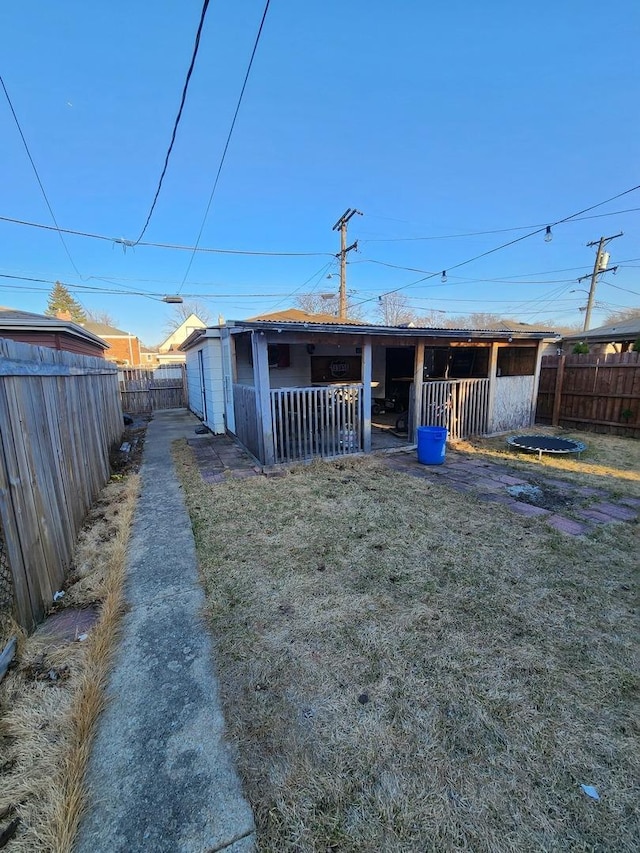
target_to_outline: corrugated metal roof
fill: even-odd
[[[311,323],[327,325],[352,325],[363,326],[368,324],[358,320],[350,319],[341,319],[332,314],[318,313],[312,313],[299,309],[291,308],[282,311],[278,311],[255,316],[247,319],[247,322],[276,322],[299,323]]]
[[[612,324],[599,327],[571,335],[564,336],[562,340],[580,340],[603,339],[635,339],[640,336],[640,314],[639,316]]]
[[[298,332],[302,329],[306,332],[344,334],[369,335],[375,337],[413,337],[417,338],[424,337],[450,339],[458,341],[485,340],[505,341],[516,340],[560,340],[560,335],[552,331],[529,329],[525,330],[485,329],[458,329],[427,327],[392,327],[360,323],[352,324],[336,323],[336,318],[332,318],[332,323],[321,323],[308,321],[253,320],[228,321],[227,327],[236,333],[261,327],[280,332]]]

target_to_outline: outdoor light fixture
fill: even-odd
[[[547,243],[552,241],[553,237],[551,226],[546,226],[546,231],[544,239]]]
[[[448,282],[447,281],[447,275],[446,270],[444,270],[442,271],[441,280],[444,283]]]
[[[166,303],[176,304],[183,303],[183,298],[177,295],[175,296],[164,296],[162,301]]]

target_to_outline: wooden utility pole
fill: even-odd
[[[340,230],[341,240],[341,250],[335,256],[340,259],[340,280],[339,303],[339,311],[338,315],[340,319],[347,319],[347,303],[346,280],[346,261],[347,253],[352,250],[357,248],[357,240],[349,246],[346,245],[347,231],[347,224],[352,217],[356,214],[363,215],[362,212],[355,209],[348,208],[335,224],[332,229],[333,231]]]
[[[619,237],[623,236],[623,232],[609,237],[601,237],[599,241],[594,241],[587,244],[587,247],[598,246],[593,270],[591,277],[590,287],[586,309],[583,331],[587,331],[589,329],[592,311],[595,297],[595,293],[598,277],[601,274],[617,270],[617,265],[608,269],[609,254],[603,250],[608,242]],[[590,276],[584,276],[578,279],[579,282]]]

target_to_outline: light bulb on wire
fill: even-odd
[[[547,243],[551,242],[553,238],[552,229],[551,231],[551,226],[546,226],[546,231],[544,239]]]
[[[447,275],[446,270],[443,270],[442,273],[441,277],[441,281],[442,283],[446,283],[447,281]]]

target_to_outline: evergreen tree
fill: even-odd
[[[57,316],[58,312],[67,312],[71,315],[71,320],[77,323],[82,323],[87,321],[86,314],[81,304],[75,299],[71,295],[66,287],[57,280],[50,294],[47,308],[45,314],[49,316]]]

